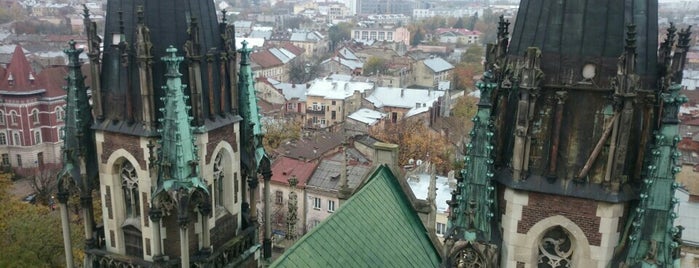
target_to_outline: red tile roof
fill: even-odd
[[[264,50],[262,51],[256,52],[251,54],[250,57],[251,57],[251,61],[257,64],[262,68],[265,69],[274,67],[279,66],[283,64],[279,59],[270,52],[268,50]]]
[[[0,90],[23,91],[37,89],[36,85],[30,82],[30,77],[36,79],[36,75],[33,71],[30,64],[25,56],[23,51],[20,45],[17,45],[6,71],[6,72],[0,81]],[[12,75],[13,84],[12,86],[8,80]]]
[[[283,184],[288,186],[288,180],[291,176],[295,175],[298,180],[297,188],[301,188],[305,187],[307,181],[310,177],[315,169],[317,164],[314,162],[307,162],[286,157],[279,157],[272,165],[272,176],[271,181]]]
[[[299,56],[300,55],[305,51],[304,49],[294,45],[291,43],[283,43],[281,47],[291,52],[295,55]]]
[[[66,91],[62,89],[67,83],[65,78],[68,74],[67,67],[61,66],[56,67],[52,67],[44,69],[37,75],[37,80],[36,84],[43,88],[47,90],[45,94],[46,97],[55,97],[62,96],[66,95]]]

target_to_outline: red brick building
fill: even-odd
[[[11,166],[15,172],[27,174],[37,167],[41,167],[45,170],[60,162],[61,156],[60,150],[62,142],[60,135],[63,125],[65,98],[65,93],[62,89],[67,71],[65,67],[53,67],[37,72],[32,69],[23,52],[21,46],[17,45],[11,60],[7,66],[0,68],[0,163],[4,166]]]

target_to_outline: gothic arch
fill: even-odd
[[[530,263],[532,267],[535,267],[538,262],[539,248],[539,242],[543,239],[545,234],[551,230],[559,226],[569,234],[570,243],[574,250],[572,254],[570,267],[592,267],[592,262],[589,242],[584,232],[579,226],[569,219],[560,215],[555,215],[541,220],[531,227],[526,236],[526,240],[530,245]]]
[[[211,176],[205,176],[207,179],[207,184],[212,185],[211,195],[213,204],[212,208],[221,207],[225,207],[230,214],[234,214],[238,213],[236,204],[242,202],[242,196],[240,192],[243,187],[240,176],[235,164],[238,160],[231,145],[225,141],[221,141],[214,148],[210,162],[206,164],[206,172],[212,174]],[[221,205],[217,204],[219,199],[219,195],[224,198],[220,202]],[[218,190],[223,187],[223,194]],[[220,213],[215,212],[218,218]],[[219,178],[223,179],[219,182]],[[218,175],[222,176],[217,178]]]
[[[144,220],[148,220],[148,216],[144,214],[143,204],[150,201],[143,199],[142,192],[150,193],[149,189],[151,182],[147,173],[143,171],[136,158],[127,151],[123,149],[118,149],[109,156],[102,172],[107,174],[107,176],[103,176],[106,180],[107,185],[111,185],[111,203],[114,213],[114,230],[117,235],[117,247],[120,253],[139,257],[143,259],[143,240],[142,229]],[[133,201],[134,206],[130,208],[126,198],[123,169],[125,163],[129,163],[128,175],[132,178],[131,182],[136,184],[136,188],[132,189],[132,195],[130,200]]]

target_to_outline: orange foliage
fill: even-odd
[[[399,158],[398,160],[400,165],[407,165],[410,159],[414,159],[429,160],[437,166],[438,171],[443,173],[449,170],[451,166],[450,158],[453,154],[454,150],[443,136],[427,127],[422,120],[403,120],[395,124],[387,124],[383,130],[373,131],[371,135],[381,140],[399,145]]]

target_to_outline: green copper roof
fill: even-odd
[[[476,239],[483,241],[490,242],[492,237],[491,226],[494,213],[495,203],[493,176],[493,165],[492,154],[493,125],[491,117],[491,106],[490,99],[496,84],[491,82],[492,74],[487,71],[484,75],[484,81],[479,81],[476,85],[481,92],[480,100],[477,112],[473,119],[474,126],[470,133],[471,141],[468,145],[464,163],[464,168],[461,172],[462,179],[458,184],[450,202],[451,211],[448,226],[449,236],[453,236],[457,240],[461,239],[472,241]]]
[[[679,187],[679,183],[675,182],[675,176],[680,170],[679,152],[677,150],[677,144],[680,140],[678,122],[678,116],[679,106],[688,100],[685,96],[679,95],[680,85],[675,85],[670,87],[668,91],[661,94],[663,116],[661,126],[654,136],[655,142],[651,150],[651,155],[643,187],[640,196],[640,202],[634,212],[635,216],[632,222],[633,230],[630,236],[630,245],[626,260],[626,264],[630,267],[673,267],[679,260],[679,246],[681,231],[673,225],[676,215],[676,206],[678,202],[674,195],[675,190]]]
[[[240,67],[238,84],[239,90],[239,100],[240,114],[243,119],[241,126],[241,143],[245,148],[243,151],[243,162],[249,170],[257,170],[263,158],[266,158],[266,153],[263,147],[262,142],[263,135],[260,118],[259,109],[257,105],[257,98],[255,92],[253,74],[250,64],[250,54],[252,50],[247,47],[248,42],[242,41],[242,48],[238,50],[241,55]],[[251,163],[253,155],[255,161]]]
[[[270,267],[439,267],[440,257],[430,240],[427,232],[400,186],[398,181],[388,167],[380,166],[370,177],[366,185],[345,203],[332,215],[309,232],[273,263]]]
[[[97,174],[96,151],[93,132],[91,128],[93,121],[91,110],[88,100],[87,92],[87,88],[84,83],[85,78],[81,71],[81,64],[78,56],[84,51],[81,49],[76,49],[75,42],[71,40],[69,48],[63,51],[68,55],[69,64],[68,62],[69,72],[66,78],[67,84],[64,88],[67,94],[66,99],[64,135],[62,138],[64,142],[63,147],[63,168],[58,176],[60,181],[67,176],[70,176],[75,182],[86,190],[93,186],[91,179],[96,179]],[[87,175],[88,180],[82,181],[82,175]],[[81,174],[81,166],[85,168],[85,174]]]
[[[192,118],[189,114],[190,107],[184,103],[187,97],[182,93],[185,87],[181,82],[181,74],[178,69],[183,58],[176,55],[177,50],[171,46],[167,50],[169,55],[162,58],[167,67],[166,85],[161,88],[165,91],[163,99],[163,108],[160,109],[163,115],[159,120],[162,126],[158,131],[161,135],[159,152],[158,156],[159,170],[158,178],[159,190],[175,190],[179,188],[191,189],[198,187],[206,192],[207,187],[199,179],[197,150],[190,123]]]

